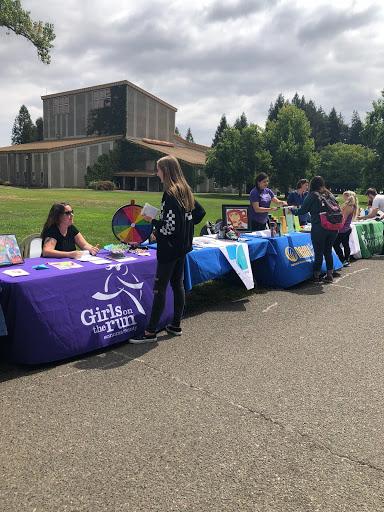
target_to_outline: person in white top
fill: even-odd
[[[378,194],[376,188],[369,188],[366,193],[369,201],[372,201],[372,206],[369,213],[367,215],[358,217],[359,220],[366,220],[376,218],[379,212],[384,212],[384,194]]]

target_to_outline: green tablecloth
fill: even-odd
[[[375,254],[382,254],[384,245],[384,222],[372,221],[368,221],[361,223],[356,223],[356,228],[360,245],[361,254],[362,258],[369,258]]]

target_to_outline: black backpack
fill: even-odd
[[[321,226],[325,229],[331,231],[338,231],[342,228],[343,224],[343,215],[340,207],[335,198],[332,194],[328,195],[317,193],[316,193],[321,204],[320,212],[320,216]]]

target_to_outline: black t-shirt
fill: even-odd
[[[66,236],[62,235],[59,229],[55,224],[44,231],[43,236],[43,240],[42,244],[44,245],[46,238],[54,238],[57,242],[55,248],[55,250],[68,252],[76,250],[76,245],[74,240],[75,236],[79,233],[78,229],[73,225],[69,226],[67,232]]]

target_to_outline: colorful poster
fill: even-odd
[[[6,266],[19,264],[23,263],[23,259],[15,235],[5,234],[7,235],[0,235],[0,266]]]

